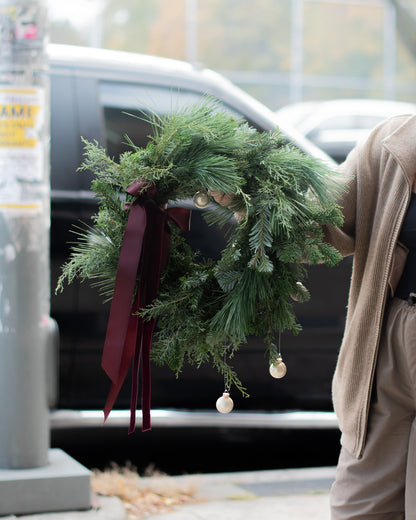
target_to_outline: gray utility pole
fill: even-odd
[[[47,49],[47,9],[41,0],[0,0],[0,515],[29,513],[90,507],[89,472],[58,450],[49,450],[48,373],[56,377],[57,329],[50,317],[50,290],[49,241],[50,219],[49,146],[49,83]],[[75,475],[79,478],[70,480]]]

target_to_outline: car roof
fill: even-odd
[[[217,98],[237,111],[244,114],[254,122],[266,130],[272,131],[279,127],[289,140],[295,143],[305,152],[328,163],[332,166],[333,162],[324,152],[314,145],[292,126],[280,120],[273,111],[235,85],[222,75],[208,68],[179,60],[136,53],[89,47],[81,47],[69,45],[51,44],[47,47],[52,74],[59,72],[65,74],[74,73],[81,76],[95,77],[104,80],[115,80],[128,83],[137,81],[154,85],[168,85],[172,88],[179,88],[198,91]]]
[[[205,92],[209,95],[220,95],[221,99],[225,102],[238,100],[241,104],[260,115],[266,127],[277,128],[277,119],[271,110],[244,92],[219,73],[205,67],[174,59],[129,52],[95,48],[52,44],[49,48],[49,58],[53,70],[65,69],[75,71],[80,75],[96,76],[107,80],[116,79],[120,81],[133,82],[138,80],[152,84],[170,85],[177,88],[195,89]]]
[[[79,70],[85,70],[90,72],[99,71],[109,74],[116,72],[135,75],[139,72],[154,73],[158,75],[163,74],[170,77],[177,74],[181,77],[186,77],[187,79],[198,78],[203,68],[196,66],[184,61],[137,53],[90,47],[81,47],[70,45],[50,44],[48,47],[48,55],[54,67],[70,67]]]

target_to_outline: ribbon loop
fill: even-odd
[[[169,219],[175,223],[182,231],[189,231],[190,229],[191,211],[187,209],[178,207],[171,207],[173,208],[166,209],[166,213]]]
[[[131,195],[137,197],[141,195],[145,195],[149,199],[155,196],[157,192],[156,186],[151,182],[141,178],[137,178],[126,190],[126,192]]]

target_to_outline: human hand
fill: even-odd
[[[233,193],[229,194],[222,192],[214,191],[209,192],[217,203],[232,210],[234,206],[238,205],[233,203],[235,196]],[[246,211],[244,208],[243,210],[235,211],[234,216],[239,224],[244,220],[246,215]]]
[[[233,194],[227,194],[223,192],[213,191],[210,192],[211,195],[217,203],[223,206],[227,207],[231,206],[232,201],[233,202],[235,195]]]

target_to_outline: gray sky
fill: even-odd
[[[48,10],[50,19],[69,19],[74,25],[81,26],[88,25],[91,21],[91,19],[95,17],[100,7],[103,3],[102,0],[72,0],[69,2],[59,2],[55,0],[47,0]]]

